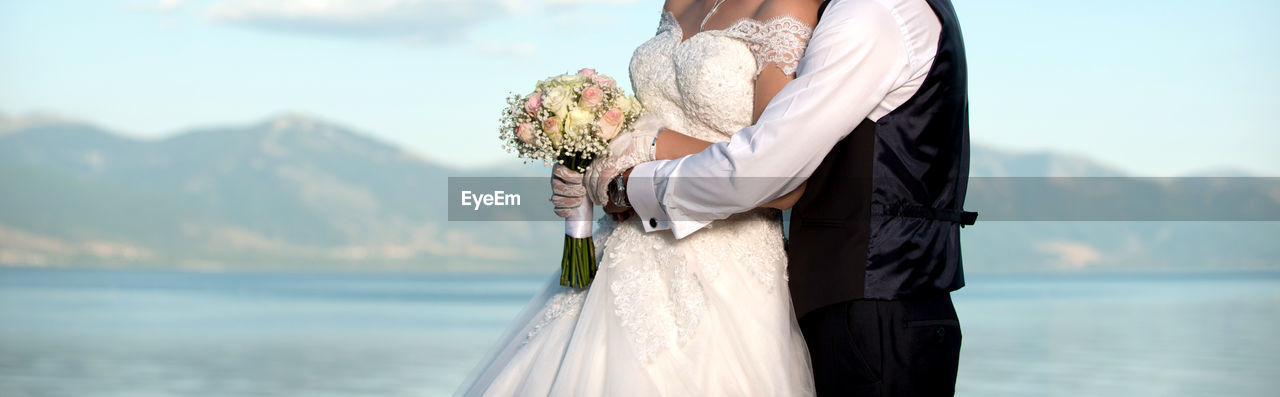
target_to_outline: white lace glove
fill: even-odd
[[[551,182],[553,194],[551,200],[558,216],[568,219],[586,198],[586,190],[582,183],[583,175],[566,166],[557,163],[553,166]]]
[[[660,131],[663,127],[662,120],[655,116],[642,115],[636,122],[631,130],[616,136],[609,144],[609,156],[594,160],[586,171],[583,182],[588,198],[595,204],[603,206],[608,204],[608,186],[614,177],[639,164],[653,160],[653,146]]]

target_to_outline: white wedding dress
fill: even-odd
[[[588,290],[561,288],[557,275],[521,314],[510,332],[499,342],[498,350],[478,368],[458,394],[484,396],[776,396],[813,395],[813,385],[807,349],[794,317],[786,279],[786,259],[779,211],[758,210],[729,217],[678,241],[668,231],[645,233],[636,217],[620,224],[602,218],[595,236],[601,258],[599,272]],[[743,19],[725,29],[699,32],[682,43],[683,34],[673,15],[664,12],[657,35],[637,48],[629,65],[633,89],[648,113],[659,115],[669,128],[707,141],[725,141],[738,130],[752,123],[754,78],[763,67],[773,64],[792,75],[812,29],[793,17],[774,18],[766,22]]]

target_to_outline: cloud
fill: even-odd
[[[209,7],[206,16],[215,21],[275,31],[332,36],[363,38],[393,38],[430,41],[441,41],[456,37],[475,24],[488,19],[507,15],[521,4],[519,0],[225,0],[216,2]]]
[[[130,7],[136,9],[149,11],[170,12],[177,10],[183,6],[183,0],[136,0],[129,3]]]
[[[1036,244],[1035,249],[1040,252],[1055,256],[1058,261],[1058,265],[1065,269],[1080,269],[1104,259],[1102,253],[1092,246],[1081,242],[1060,240],[1053,241],[1044,241]]]
[[[472,47],[475,51],[483,55],[508,57],[519,58],[530,56],[537,52],[537,46],[529,42],[486,42],[475,43]]]
[[[165,10],[171,10],[176,9],[181,6],[182,0],[158,0],[155,5],[158,9]]]
[[[593,5],[626,5],[635,3],[639,0],[547,0],[546,4],[550,6],[570,6]]]
[[[30,127],[54,124],[83,124],[88,123],[82,120],[69,117],[53,112],[43,111],[39,111],[18,115],[9,115],[0,111],[0,135]]]
[[[411,42],[442,42],[459,38],[475,26],[488,20],[544,9],[559,12],[587,5],[613,5],[633,3],[637,0],[217,0],[206,10],[206,16],[214,21],[273,31],[338,37],[394,39]]]

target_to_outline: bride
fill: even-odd
[[[757,210],[733,216],[677,241],[670,233],[646,234],[638,219],[603,219],[595,237],[599,244],[600,268],[590,288],[580,290],[560,286],[557,277],[527,307],[491,357],[484,362],[458,392],[466,396],[557,395],[653,396],[658,395],[812,395],[814,391],[808,352],[794,316],[786,279],[786,261],[779,208],[788,208],[800,194],[795,191]],[[616,138],[614,142],[640,142],[646,133],[654,148],[623,147],[599,162],[621,170],[653,158],[672,159],[701,151],[712,142],[727,141],[734,132],[753,124],[770,99],[792,78],[819,13],[819,0],[667,0],[656,35],[636,49],[630,63],[630,78],[646,113],[632,135]],[[645,132],[644,119],[666,129]],[[590,192],[594,202],[602,203],[601,194]]]

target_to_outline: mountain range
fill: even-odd
[[[462,176],[547,176],[542,166],[517,166],[464,170],[437,163],[347,127],[306,115],[284,114],[246,125],[198,128],[160,139],[143,140],[107,131],[90,123],[49,116],[0,119],[0,264],[33,266],[174,267],[194,269],[343,269],[448,272],[545,272],[559,263],[561,225],[556,222],[450,222],[447,213],[447,179]],[[1280,270],[1280,250],[1273,241],[1280,232],[1279,222],[1004,222],[986,222],[963,230],[965,259],[969,271],[1012,272],[1103,270],[1134,271]],[[1023,153],[975,146],[970,171],[974,177],[1060,176],[1117,177],[1126,173],[1083,157],[1048,152]],[[970,192],[970,204],[992,208],[1009,199],[998,192]],[[1280,204],[1279,192],[1258,192],[1268,209]]]

